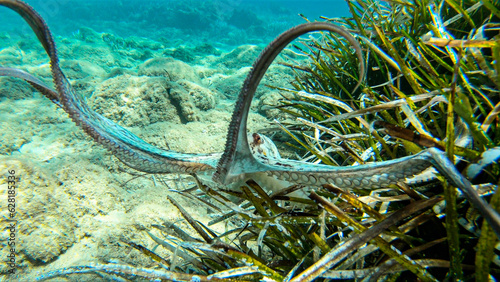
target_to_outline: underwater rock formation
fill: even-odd
[[[130,70],[118,67],[114,68],[113,68],[110,72],[106,74],[105,78],[107,79],[122,75],[129,74],[129,75],[133,75],[134,73],[131,71]]]
[[[188,92],[187,97],[191,100],[198,109],[203,110],[207,110],[215,108],[217,100],[216,94],[212,91],[204,87],[187,80],[180,80],[176,82]]]
[[[145,62],[139,66],[138,73],[139,75],[150,76],[160,76],[167,77],[171,81],[176,81],[181,79],[185,79],[196,83],[200,83],[200,79],[192,67],[182,61],[167,57],[168,58],[156,58],[150,59]]]
[[[242,45],[237,47],[230,52],[222,55],[219,62],[225,66],[229,68],[238,68],[246,66],[247,67],[252,65],[255,59],[259,54],[261,52],[262,48],[255,45]]]
[[[215,73],[204,79],[203,81],[207,84],[213,89],[215,89],[228,98],[234,99],[238,94],[241,86],[241,82],[246,76],[249,72],[251,68],[249,67],[245,67],[239,69],[235,71],[229,72],[228,74],[220,73]]]
[[[196,53],[201,55],[205,54],[206,55],[220,55],[221,53],[221,51],[213,46],[213,45],[207,43],[203,43],[203,44],[197,46],[192,50]]]
[[[172,51],[170,55],[174,58],[180,60],[184,62],[191,62],[195,60],[195,56],[186,48],[182,46],[178,48],[177,48]]]
[[[16,49],[18,48],[12,47],[8,47],[0,50],[0,59],[1,63],[10,62],[14,64],[22,64],[23,54]]]
[[[102,77],[106,75],[106,71],[98,65],[89,62],[84,60],[66,60],[61,62],[61,64],[65,71],[67,75],[73,79],[80,79],[88,77]]]
[[[113,178],[110,171],[83,158],[75,161],[71,154],[60,155],[61,160],[55,160],[48,169],[45,164],[30,160],[30,156],[0,156],[0,170],[16,170],[16,175],[21,176],[19,183],[21,188],[16,196],[18,226],[17,259],[16,263],[19,271],[36,270],[28,274],[23,272],[22,280],[8,280],[12,281],[36,281],[31,275],[38,276],[40,269],[54,269],[66,264],[85,264],[95,260],[106,261],[117,259],[125,263],[155,266],[149,258],[127,246],[124,242],[141,242],[152,243],[147,234],[139,231],[152,229],[152,225],[169,224],[175,223],[185,230],[189,230],[187,224],[178,221],[179,214],[166,199],[168,195],[173,196],[165,189],[157,189],[147,182],[140,181],[127,187],[136,187],[137,191],[131,194],[124,191],[118,182],[125,182],[131,177],[126,174],[116,174]],[[102,151],[89,150],[88,142],[83,142],[75,154],[82,154],[84,149],[94,158],[101,158]],[[0,182],[0,200],[7,202],[7,182],[2,178]],[[0,276],[7,274],[8,268],[4,262],[0,267]],[[7,218],[7,209],[1,209],[0,216]],[[107,163],[114,172],[116,164],[112,161]],[[77,281],[94,281],[83,276]],[[160,254],[164,257],[169,255],[160,249]],[[0,245],[2,249],[7,245],[5,241]],[[187,206],[182,198],[177,200]],[[76,171],[84,173],[80,176]]]
[[[214,108],[216,103],[215,93],[210,90],[187,80],[179,80],[179,81],[170,83],[169,85],[168,94],[172,102],[178,109],[181,122],[200,121],[199,110],[208,110]]]
[[[269,119],[274,119],[280,116],[285,116],[281,110],[275,108],[276,105],[280,105],[284,94],[290,94],[288,93],[281,93],[278,91],[270,91],[260,97],[257,103],[256,108],[258,112],[264,116]]]
[[[167,121],[175,123],[184,123],[192,121],[196,121],[200,119],[199,114],[200,110],[208,110],[214,108],[217,100],[215,93],[204,87],[190,81],[182,79],[172,82],[166,77],[161,76],[151,77],[143,76],[120,75],[107,79],[96,89],[89,102],[95,110],[109,119],[118,121],[127,126],[143,126],[162,121]]]
[[[15,200],[21,204],[17,205],[17,226],[18,234],[22,234],[16,247],[21,257],[22,266],[30,266],[48,263],[54,260],[73,244],[76,239],[74,234],[77,224],[74,211],[78,206],[74,200],[72,205],[66,190],[61,186],[62,182],[56,182],[57,177],[45,169],[25,159],[12,159],[8,157],[1,157],[0,168],[4,171],[15,170],[17,175],[22,175],[22,180],[23,189],[19,189]],[[2,218],[8,218],[6,209],[1,209]],[[2,202],[6,202],[7,192],[1,194]],[[2,191],[6,191],[7,182],[0,184]],[[5,264],[1,264],[0,273],[4,270]]]
[[[176,108],[171,104],[168,93],[169,83],[168,79],[164,77],[141,77],[126,75],[120,75],[104,81],[97,87],[89,101],[91,107],[104,116],[112,120],[116,120],[127,126],[142,126],[161,121],[169,120],[175,122],[180,122]]]
[[[204,83],[210,85],[211,89],[215,89],[226,97],[233,98],[238,95],[241,85],[241,81],[243,81],[250,71],[251,67],[247,66],[229,70],[224,73],[215,73],[203,79]],[[293,80],[293,73],[290,69],[283,66],[273,64],[269,68],[262,81],[262,85],[282,86]],[[258,98],[270,92],[270,89],[266,87],[258,87],[257,91],[255,95]]]
[[[90,45],[80,41],[72,41],[67,43],[67,46],[63,46],[60,50],[61,54],[66,58],[70,60],[83,61],[89,63],[91,63],[93,67],[106,68],[114,67],[121,64],[122,57],[119,54],[111,52],[109,47],[103,43],[98,43]],[[88,65],[81,65],[86,67]],[[89,72],[88,68],[86,71]]]
[[[1,77],[3,78],[0,78],[0,83],[3,87],[0,88],[0,99],[2,98],[17,99],[22,99],[27,97],[31,97],[33,94],[33,92],[30,86],[25,84],[19,84],[19,80],[5,77]]]
[[[94,30],[88,27],[80,27],[74,34],[75,38],[76,38],[85,42],[90,43],[95,43],[102,40],[100,39],[102,38],[100,34]]]
[[[244,9],[235,9],[232,14],[230,18],[226,21],[230,24],[242,29],[246,29],[244,28],[259,26],[264,24],[264,22],[258,18],[256,14],[251,11]]]

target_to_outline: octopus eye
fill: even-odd
[[[252,138],[253,136],[253,142],[256,144],[260,144],[262,140],[261,139],[260,135],[256,133],[253,133]]]

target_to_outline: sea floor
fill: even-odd
[[[195,203],[176,192],[195,185],[192,177],[184,175],[146,175],[127,167],[89,137],[69,119],[64,111],[20,80],[0,77],[0,171],[5,177],[0,178],[0,215],[5,220],[8,216],[7,172],[14,170],[17,179],[16,196],[16,275],[6,275],[10,268],[5,264],[0,265],[1,281],[31,281],[40,274],[71,266],[115,262],[143,267],[157,267],[157,263],[128,244],[132,242],[153,249],[157,245],[145,231],[150,231],[158,237],[166,236],[154,225],[167,226],[175,224],[191,234],[195,234],[167,197],[172,197],[200,222],[207,222],[218,215],[206,206]],[[182,152],[200,153],[221,152],[235,99],[250,67],[264,46],[247,44],[222,48],[203,42],[187,44],[140,37],[123,37],[110,33],[101,33],[82,26],[73,35],[65,37],[56,36],[62,68],[74,87],[94,110],[125,127],[148,142],[160,147]],[[51,84],[50,68],[47,57],[33,35],[13,35],[0,33],[0,65],[23,69]],[[276,110],[269,110],[263,105],[276,105],[285,93],[260,86],[253,104],[248,128],[253,131],[272,126],[272,119],[280,117]],[[261,85],[289,86],[294,74],[287,68],[273,63]],[[222,234],[228,227],[226,222],[210,227]],[[96,275],[82,275],[69,280],[84,281],[95,279]],[[6,255],[7,241],[2,239],[2,262]],[[1,239],[9,236],[8,229],[2,229]],[[169,253],[158,248],[158,254],[167,257]]]

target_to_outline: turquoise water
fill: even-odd
[[[245,43],[266,43],[283,31],[305,21],[299,13],[311,20],[318,20],[320,16],[333,17],[349,16],[345,1],[339,0],[288,1],[280,0],[244,0],[176,1],[168,0],[142,1],[138,0],[118,1],[35,0],[25,1],[33,6],[45,19],[55,34],[64,36],[73,33],[80,27],[88,27],[100,32],[109,32],[121,36],[128,36],[132,35],[150,38],[174,38],[184,40],[237,45]],[[19,25],[23,23],[18,16],[1,8],[0,17],[5,25],[0,32],[7,30],[19,30]]]

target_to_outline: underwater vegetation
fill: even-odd
[[[217,211],[221,216],[210,222],[199,222],[173,199],[169,199],[199,236],[193,237],[174,225],[153,227],[165,235],[161,238],[153,230],[145,231],[159,246],[173,253],[170,258],[164,258],[136,242],[126,243],[158,263],[158,268],[145,268],[117,263],[76,266],[40,275],[40,279],[95,273],[114,279],[208,280],[303,281],[338,279],[419,279],[424,281],[476,279],[483,281],[498,275],[498,259],[494,251],[499,231],[498,211],[498,142],[499,76],[498,5],[488,1],[476,3],[446,1],[440,4],[417,2],[349,2],[353,18],[328,20],[336,24],[310,23],[289,30],[275,40],[260,55],[244,84],[231,121],[225,153],[200,155],[178,153],[154,147],[111,121],[93,112],[71,87],[61,70],[51,35],[43,20],[30,8],[18,1],[2,0],[0,4],[13,8],[29,22],[49,55],[56,86],[56,91],[29,74],[13,69],[2,68],[1,74],[22,78],[64,109],[85,131],[130,167],[149,173],[193,173],[198,185],[178,193]],[[310,58],[310,65],[287,63],[297,73],[292,89],[280,89],[295,95],[293,100],[284,100],[278,109],[297,118],[297,122],[286,121],[280,124],[294,148],[303,152],[300,161],[281,159],[265,137],[255,134],[248,141],[246,123],[250,103],[257,86],[269,65],[285,46],[299,35],[315,30],[324,30],[320,37],[311,37],[293,45],[292,52]],[[263,171],[269,176],[289,181],[288,187],[272,193],[249,176],[258,178]],[[222,234],[216,234],[209,226],[220,221],[236,222],[235,227]],[[233,179],[244,179],[237,189],[227,189]],[[204,171],[213,172],[215,185],[202,177]],[[432,171],[417,175],[432,164],[444,177]],[[475,182],[473,186],[460,174],[457,168]],[[404,183],[404,178],[414,175],[420,179]],[[302,197],[292,193],[303,190],[308,197]],[[249,145],[263,149],[252,152]],[[488,206],[478,194],[490,202]]]
[[[294,93],[294,99],[284,100],[281,110],[297,117],[297,122],[283,124],[292,138],[296,140],[294,147],[303,151],[306,158],[336,165],[345,165],[390,159],[416,153],[427,147],[435,147],[447,151],[448,155],[467,176],[479,187],[487,187],[491,205],[497,205],[500,174],[497,160],[500,134],[498,115],[500,107],[499,85],[500,55],[498,24],[500,7],[498,1],[435,2],[431,1],[390,1],[386,2],[366,1],[348,1],[353,18],[324,19],[342,25],[357,35],[366,52],[367,70],[365,83],[357,93],[350,90],[356,82],[356,59],[342,40],[326,34],[318,39],[312,38],[294,46],[296,51],[312,61],[310,65],[285,64],[295,70],[297,76],[292,89],[282,89]],[[431,172],[411,181],[413,187],[398,187],[409,196],[416,191],[425,195],[442,195],[446,201],[446,208],[442,212],[446,214],[445,227],[448,253],[450,267],[446,277],[450,279],[474,279],[485,282],[490,274],[497,278],[498,264],[493,250],[498,248],[498,240],[492,236],[490,227],[470,217],[471,208],[457,197],[455,190],[448,182],[438,177],[434,187],[417,183],[429,180]],[[432,245],[432,239],[438,240],[437,234],[430,234],[436,238],[424,237],[419,238]],[[355,190],[360,197],[369,196],[367,191]],[[468,271],[464,261],[476,266]]]

